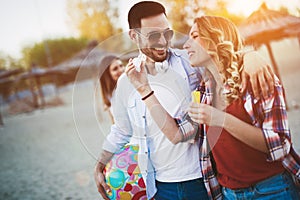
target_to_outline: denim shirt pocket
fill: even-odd
[[[140,96],[139,95],[135,95],[128,99],[128,102],[127,107],[129,119],[130,120],[133,127],[134,133],[136,136],[140,135],[138,136],[144,135],[145,127],[145,115],[144,117],[145,110],[145,106],[142,101],[139,100]]]

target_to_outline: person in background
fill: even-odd
[[[117,56],[110,54],[105,56],[104,56],[100,63],[99,67],[102,69],[105,69],[103,73],[100,74],[100,84],[102,96],[102,100],[104,104],[104,110],[109,112],[110,117],[112,122],[114,122],[113,117],[111,113],[111,99],[117,83],[118,78],[121,76],[125,69],[125,68],[121,60]]]
[[[293,149],[283,94],[284,89],[276,76],[275,80],[274,93],[268,97],[256,100],[249,83],[244,92],[239,91],[242,81],[243,63],[238,53],[242,48],[242,41],[236,26],[226,18],[215,16],[204,16],[196,18],[189,34],[189,40],[183,45],[189,55],[192,66],[204,66],[211,76],[205,83],[204,103],[191,103],[189,109],[189,115],[194,122],[205,125],[203,139],[203,144],[201,148],[202,156],[202,168],[204,179],[208,179],[214,175],[212,170],[215,166],[217,179],[221,186],[224,199],[300,199],[293,177],[299,180],[300,168],[299,157]],[[212,154],[210,154],[207,149],[211,149]]]

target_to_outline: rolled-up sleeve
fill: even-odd
[[[274,95],[271,97],[262,101],[261,106],[264,115],[262,125],[262,130],[265,137],[266,141],[269,151],[267,158],[268,161],[275,161],[282,160],[289,154],[291,146],[290,133],[287,117],[285,102],[283,94],[283,89],[279,82],[276,82],[275,87]]]
[[[122,131],[119,127],[114,124],[115,125],[112,125],[110,133],[107,136],[104,142],[102,147],[103,149],[112,153],[114,153],[121,149],[124,145],[128,143],[130,140],[131,135],[127,134],[129,133],[127,132]]]
[[[181,135],[182,133],[182,138],[181,142],[191,141],[189,140],[194,139],[195,139],[198,133],[199,126],[198,123],[195,122],[191,120],[190,116],[187,113],[180,118],[175,118],[175,120],[179,128]]]

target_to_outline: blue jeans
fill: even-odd
[[[157,192],[154,196],[155,200],[202,200],[208,200],[207,190],[206,189],[202,178],[198,178],[200,179],[196,179],[187,181],[171,183],[168,182],[168,183],[156,181]]]
[[[293,200],[300,199],[300,197],[296,187],[293,181],[291,176],[287,173],[289,172],[285,172],[271,177],[260,182],[251,187],[246,188],[242,189],[231,190],[231,189],[223,187],[222,189],[223,191],[223,196],[225,200],[234,200],[232,199],[241,200],[249,199],[262,200],[282,200]]]

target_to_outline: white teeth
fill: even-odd
[[[165,49],[166,48],[155,48],[155,50],[161,51]]]

